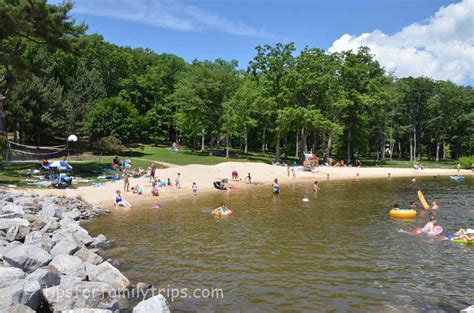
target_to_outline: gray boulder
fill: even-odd
[[[59,215],[60,208],[57,204],[50,202],[44,202],[42,206],[42,208],[40,212],[39,211],[40,216],[47,218],[58,217]]]
[[[9,248],[3,252],[3,260],[12,266],[20,268],[24,271],[29,273],[34,271],[40,267],[48,264],[51,260],[50,254],[43,249],[34,245],[25,244]]]
[[[75,209],[71,211],[63,213],[63,218],[70,218],[76,221],[78,221],[79,220],[81,216],[81,212],[80,211]]]
[[[60,275],[60,285],[73,285],[84,280],[83,278],[74,276],[64,275]]]
[[[13,267],[0,267],[0,286],[2,286],[18,280],[24,279],[26,275],[21,269]]]
[[[50,309],[54,311],[65,311],[80,308],[90,308],[116,311],[118,308],[118,303],[115,297],[115,292],[113,288],[106,283],[94,282],[79,282],[71,286],[60,285],[42,290],[42,294],[49,305]]]
[[[462,313],[474,313],[474,305],[472,305],[460,311]]]
[[[21,226],[29,226],[30,223],[25,219],[19,218],[3,218],[1,219],[0,220],[0,231],[6,231],[11,227],[16,225]]]
[[[88,273],[90,280],[96,281],[103,282],[108,284],[119,292],[124,290],[128,288],[130,284],[129,280],[117,269],[107,262],[103,262],[91,270],[88,269],[87,275]]]
[[[85,265],[81,259],[75,256],[69,255],[58,255],[53,259],[49,265],[51,267],[58,271],[61,274],[72,276],[77,276],[85,279],[86,273]]]
[[[107,240],[107,238],[103,235],[101,234],[96,237],[95,237],[93,241],[90,245],[91,248],[103,249],[104,250],[112,248],[115,244],[115,242],[113,241]]]
[[[31,227],[32,231],[38,231],[42,229],[48,222],[48,219],[40,217],[40,216],[30,214],[27,214],[23,215],[23,218],[27,220],[31,223]]]
[[[103,258],[100,256],[94,253],[88,249],[84,247],[74,253],[74,256],[76,256],[80,258],[83,262],[86,262],[95,265],[97,265],[103,262]]]
[[[158,313],[169,313],[170,311],[165,298],[163,295],[159,294],[141,302],[133,308],[133,313],[147,313],[151,312]]]
[[[65,254],[66,255],[71,255],[73,254],[80,249],[80,244],[75,238],[73,235],[69,235],[69,236],[63,239],[56,243],[53,248],[52,248],[50,253],[53,258],[59,255]]]
[[[21,304],[25,305],[35,310],[37,309],[40,303],[41,299],[40,286],[37,282],[32,282],[21,281],[14,283],[0,287],[0,313],[11,307]]]
[[[18,225],[14,225],[9,228],[6,234],[6,239],[10,241],[14,241],[16,240],[20,241],[24,241],[25,237],[29,234],[30,230],[29,226]]]
[[[42,288],[47,288],[55,286],[60,284],[61,280],[60,276],[56,271],[40,268],[30,274],[26,276],[25,280],[28,281],[37,281],[41,287]]]
[[[11,203],[9,203],[0,208],[0,214],[9,214],[18,215],[14,217],[22,217],[24,213],[24,211],[23,206]]]
[[[51,251],[53,244],[54,244],[49,236],[40,231],[31,231],[25,238],[24,244],[28,244],[35,245],[45,250],[46,251]]]
[[[76,239],[80,242],[85,245],[87,245],[91,244],[94,240],[89,234],[87,230],[86,230],[81,227],[82,228],[77,229],[73,234]]]

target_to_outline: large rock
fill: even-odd
[[[60,275],[60,285],[73,285],[84,280],[83,278],[74,276],[64,275]]]
[[[94,253],[88,249],[84,247],[83,247],[73,255],[78,257],[83,261],[92,264],[97,265],[103,262],[103,258],[100,256]]]
[[[56,244],[52,249],[50,253],[52,257],[56,257],[56,256],[64,254],[67,255],[71,255],[73,254],[80,249],[80,244],[73,235],[69,235],[69,236],[56,243]]]
[[[88,231],[82,228],[78,228],[73,234],[76,239],[80,242],[85,245],[87,245],[91,244],[94,240],[89,234]]]
[[[63,213],[63,218],[70,218],[77,221],[79,220],[81,216],[81,212],[80,211],[75,209],[71,211]]]
[[[474,313],[474,305],[472,305],[460,311],[460,313]]]
[[[27,235],[28,235],[30,231],[30,227],[28,226],[18,225],[14,225],[9,228],[6,234],[6,239],[10,241],[14,241],[16,240],[20,241],[24,241],[26,236]]]
[[[85,265],[81,259],[75,256],[69,255],[58,255],[52,260],[49,266],[55,269],[61,274],[72,276],[77,276],[85,279],[86,273]]]
[[[24,244],[25,243],[26,244],[35,245],[49,252],[52,248],[54,244],[49,236],[50,235],[45,234],[41,231],[33,231],[28,234],[25,238]]]
[[[91,248],[103,249],[104,250],[112,248],[114,245],[115,244],[114,241],[110,241],[103,235],[101,234],[96,237],[95,237],[93,241],[90,245]]]
[[[108,284],[112,287],[120,292],[128,288],[130,284],[129,280],[117,269],[107,262],[104,262],[98,265],[92,270],[88,270],[87,274],[89,275],[89,279],[95,281],[103,282]]]
[[[165,298],[163,295],[160,294],[143,301],[142,301],[137,305],[133,308],[133,313],[147,313],[151,312],[158,313],[169,313],[170,311]]]
[[[71,286],[69,285],[61,285],[41,290],[51,310],[56,311],[61,311],[72,310],[78,308],[91,308],[109,310],[113,311],[118,310],[118,304],[115,298],[115,292],[113,288],[106,283],[94,282],[79,282]]]
[[[25,219],[19,218],[4,218],[0,219],[0,230],[3,231],[7,231],[10,227],[18,225],[19,226],[29,226],[30,223]]]
[[[29,273],[34,271],[40,267],[48,264],[51,260],[51,256],[45,250],[34,245],[25,244],[9,248],[3,252],[3,260],[7,262],[9,265],[20,268],[24,271]]]
[[[17,213],[23,215],[24,213],[23,206],[15,203],[7,203],[7,204],[3,206],[0,210],[4,213]]]
[[[24,279],[26,275],[21,269],[13,267],[0,267],[0,286],[2,286],[18,280]]]
[[[23,215],[23,218],[27,220],[31,223],[31,227],[32,231],[38,231],[40,230],[49,222],[48,219],[40,217],[40,216],[30,214],[27,214]]]
[[[19,281],[15,283],[10,284],[0,287],[0,312],[4,312],[8,308],[21,304],[23,304],[35,310],[37,309],[39,305],[41,300],[40,285],[36,282]]]
[[[42,206],[42,208],[40,212],[39,211],[40,216],[47,218],[58,217],[61,208],[56,204],[51,202],[44,202]]]
[[[30,274],[26,276],[25,280],[30,281],[37,281],[41,287],[42,288],[47,288],[55,286],[60,284],[61,280],[60,276],[56,271],[40,268]]]

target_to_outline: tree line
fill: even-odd
[[[312,151],[326,158],[332,155],[351,162],[356,158],[373,158],[378,160],[404,158],[414,161],[423,157],[435,160],[473,155],[474,92],[471,86],[460,86],[448,81],[438,81],[424,77],[395,78],[385,70],[366,47],[353,51],[329,53],[321,49],[307,48],[297,52],[293,43],[257,46],[254,57],[245,68],[240,68],[235,60],[195,60],[189,63],[174,54],[158,54],[148,49],[121,47],[107,42],[98,34],[86,34],[86,25],[78,25],[69,15],[73,4],[52,5],[43,0],[0,0],[0,69],[3,74],[0,86],[0,131],[9,133],[15,141],[32,144],[46,144],[71,134],[89,138],[91,143],[111,135],[127,145],[135,142],[156,144],[177,141],[196,150],[225,151],[228,156],[231,147],[245,153],[257,150],[274,153],[277,161],[283,156],[297,156],[304,152]]]

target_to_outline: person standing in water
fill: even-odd
[[[192,185],[192,190],[194,195],[197,195],[197,185],[194,181]]]
[[[278,179],[275,179],[273,185],[272,183],[273,193],[275,194],[279,194],[280,192],[280,186],[278,182]]]
[[[292,167],[292,174],[293,178],[296,178],[296,174],[295,169],[296,168]]]
[[[248,182],[248,184],[252,184],[252,180],[251,173],[248,173],[247,177],[246,175],[246,179]]]
[[[315,181],[313,185],[313,191],[317,193],[320,189],[319,184],[318,186],[318,181]]]
[[[286,165],[287,167],[287,176],[290,177],[290,168],[288,164]]]

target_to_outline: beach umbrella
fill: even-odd
[[[67,162],[61,161],[53,161],[53,162],[49,164],[48,168],[50,169],[48,170],[72,170],[72,166],[70,166]]]

